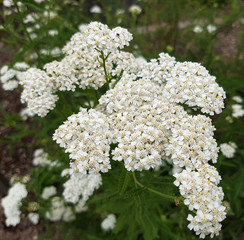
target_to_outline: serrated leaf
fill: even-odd
[[[146,187],[140,188],[142,187],[135,189],[134,190],[126,191],[123,196],[124,199],[129,198],[135,197],[141,195],[146,189]]]

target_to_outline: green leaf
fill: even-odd
[[[124,170],[126,171],[125,174],[124,173],[120,179],[119,185],[119,189],[117,190],[119,190],[119,194],[122,195],[123,195],[123,194],[127,188],[130,182],[131,172]]]

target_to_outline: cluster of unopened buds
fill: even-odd
[[[97,22],[93,22],[83,27],[81,32],[75,34],[63,49],[65,56],[60,62],[56,61],[46,64],[43,70],[32,68],[27,71],[24,79],[20,82],[23,86],[22,101],[26,102],[30,111],[42,117],[55,107],[58,91],[73,91],[77,88],[86,89],[97,89],[105,85],[107,89],[106,93],[98,99],[98,104],[92,109],[81,108],[80,112],[69,117],[67,121],[55,131],[53,139],[70,154],[72,174],[99,174],[107,171],[111,168],[110,160],[123,161],[126,169],[130,171],[139,171],[157,168],[162,165],[164,159],[171,161],[173,165],[186,169],[176,175],[175,185],[179,187],[181,195],[185,198],[184,203],[196,212],[195,216],[189,215],[188,219],[191,223],[187,226],[196,232],[201,237],[218,235],[221,228],[220,222],[225,218],[225,208],[222,204],[223,196],[222,188],[217,186],[221,178],[215,168],[208,163],[211,159],[214,164],[217,160],[218,147],[214,135],[214,127],[209,117],[195,112],[197,110],[210,115],[221,112],[224,105],[225,92],[215,81],[214,77],[200,64],[191,62],[178,62],[172,57],[165,53],[161,53],[157,59],[153,59],[149,62],[137,62],[133,54],[121,50],[126,46],[133,37],[126,29],[118,27],[111,30],[107,26]],[[111,143],[115,147],[111,152]]]

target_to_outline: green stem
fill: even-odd
[[[170,195],[165,194],[153,189],[146,186],[139,182],[136,177],[134,172],[132,172],[132,173],[135,183],[141,187],[142,187],[153,193],[165,198],[173,200],[175,200],[175,197]]]
[[[107,90],[111,89],[109,87],[109,82],[111,78],[109,74],[107,72],[106,65],[106,61],[109,56],[111,53],[111,52],[106,55],[108,56],[105,56],[103,51],[96,48],[94,49],[97,50],[101,55],[103,68],[104,70],[105,77],[107,84]]]
[[[34,44],[32,40],[28,31],[27,30],[26,25],[25,25],[23,16],[21,12],[17,3],[16,4],[16,0],[12,1],[14,2],[14,5],[16,9],[21,20],[21,24],[23,25],[24,31],[28,39],[33,47],[33,48],[37,54],[39,59],[41,59],[40,55],[36,48],[35,49]]]
[[[107,75],[106,64],[106,59],[108,58],[109,54],[105,57],[103,51],[101,51],[102,58],[103,62],[103,67],[105,75],[105,76],[107,83],[107,89],[109,90],[110,89],[109,86],[109,82],[110,78],[108,74]]]

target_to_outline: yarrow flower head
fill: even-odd
[[[54,196],[57,192],[57,190],[55,186],[48,186],[50,187],[45,187],[43,190],[41,197],[44,199],[48,199],[52,196]]]
[[[231,142],[227,143],[220,144],[220,149],[223,154],[226,158],[233,158],[236,151],[237,145],[235,143]]]
[[[55,104],[58,99],[57,92],[60,91],[75,91],[76,87],[84,89],[89,88],[93,88],[97,89],[105,84],[106,80],[103,73],[104,69],[102,64],[101,53],[105,56],[107,56],[109,64],[107,64],[108,71],[113,69],[113,73],[119,72],[115,65],[121,67],[121,64],[118,64],[117,61],[123,61],[123,57],[129,58],[130,54],[120,54],[119,50],[127,46],[132,38],[132,34],[127,31],[129,30],[119,27],[117,27],[111,30],[108,26],[97,22],[93,22],[88,25],[84,26],[83,31],[75,34],[63,49],[63,51],[66,55],[60,62],[54,61],[45,65],[43,70],[35,68],[30,68],[24,75],[20,82],[24,89],[21,96],[21,101],[27,104],[28,109],[33,113],[43,117],[51,110],[55,107]]]
[[[133,5],[129,7],[129,12],[133,15],[137,16],[138,15],[142,12],[142,8],[140,6],[136,5]]]
[[[98,5],[94,5],[90,10],[91,13],[98,13],[98,14],[102,12],[101,6],[100,8]]]
[[[81,108],[79,113],[71,115],[54,133],[53,138],[69,154],[72,177],[65,184],[64,196],[68,201],[77,202],[81,194],[86,200],[101,183],[101,172],[106,173],[111,167],[111,161],[121,161],[128,171],[156,169],[163,164],[164,158],[182,171],[173,175],[176,177],[175,185],[179,187],[181,195],[185,198],[185,204],[189,206],[189,210],[196,210],[196,216],[189,215],[188,219],[190,223],[189,228],[194,230],[201,237],[218,235],[221,226],[220,222],[225,218],[225,209],[222,204],[223,196],[222,190],[218,185],[221,178],[215,168],[209,164],[210,159],[214,164],[217,160],[218,147],[214,135],[214,127],[210,118],[200,114],[191,114],[184,109],[199,110],[205,114],[213,115],[222,111],[224,104],[225,92],[216,82],[214,77],[200,64],[191,62],[178,62],[172,57],[165,53],[160,53],[158,58],[150,61],[137,61],[132,54],[122,51],[123,47],[129,44],[133,36],[125,29],[118,27],[111,30],[106,25],[96,22],[92,22],[75,34],[63,49],[65,56],[60,62],[56,61],[46,64],[43,70],[30,68],[26,73],[26,78],[22,82],[24,89],[22,99],[32,111],[41,116],[45,116],[55,105],[57,98],[57,91],[73,91],[78,87],[82,89],[91,88],[98,89],[105,85],[107,90],[100,98],[94,109]],[[94,183],[87,193],[83,184],[89,180]],[[74,190],[70,187],[75,184],[80,186]]]
[[[197,25],[193,28],[193,32],[198,33],[199,33],[203,32],[203,28],[201,26]]]
[[[100,174],[89,174],[75,173],[77,174],[72,174],[69,180],[64,183],[64,189],[63,194],[64,198],[67,202],[76,203],[80,200],[80,196],[82,196],[82,201],[84,206],[85,203],[93,193],[95,189],[97,189],[102,183],[102,179]]]
[[[108,231],[113,229],[115,226],[116,220],[116,216],[114,214],[110,214],[102,221],[101,226],[104,231]]]
[[[37,213],[30,213],[28,214],[28,218],[34,225],[38,224],[39,220],[39,214]]]
[[[62,220],[66,222],[68,222],[73,221],[76,217],[71,207],[69,206],[65,206],[63,199],[57,196],[51,199],[51,208],[50,210],[46,212],[46,218],[50,220],[51,221],[58,221]]]
[[[69,117],[67,121],[57,129],[54,135],[53,139],[57,141],[60,145],[62,147],[66,149],[66,152],[70,153],[70,157],[72,160],[71,166],[74,172],[79,172],[86,173],[87,171],[95,173],[102,172],[107,172],[111,167],[109,159],[110,144],[112,143],[112,135],[109,129],[109,120],[106,115],[95,110],[91,108],[88,112],[86,109],[82,109],[78,114],[75,114]]]
[[[191,230],[193,229],[200,238],[205,238],[205,236],[210,235],[212,238],[214,235],[218,235],[221,228],[220,222],[224,220],[226,215],[225,208],[222,204],[223,197],[224,195],[221,187],[217,187],[217,185],[221,179],[221,178],[215,168],[207,164],[199,166],[197,171],[188,170],[184,170],[180,173],[173,174],[176,178],[175,185],[179,187],[181,195],[185,198],[184,203],[189,206],[189,210],[195,210],[197,214],[193,217],[190,213],[187,219],[191,223],[187,227]]]
[[[2,201],[2,205],[4,209],[4,213],[6,217],[6,226],[16,226],[20,221],[20,217],[21,213],[20,209],[21,205],[21,201],[26,197],[28,193],[24,184],[18,182],[11,187],[8,192],[8,195],[3,198]]]
[[[22,72],[29,68],[29,65],[24,62],[18,62],[11,68],[10,68],[6,65],[3,66],[0,71],[0,79],[4,90],[7,91],[13,90],[18,87],[19,81],[21,81],[22,77],[23,77]]]

